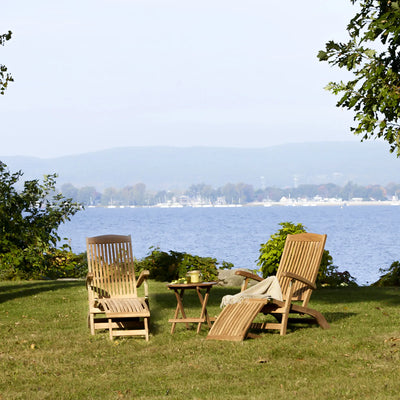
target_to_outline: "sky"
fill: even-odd
[[[6,65],[14,78],[4,96],[0,96],[0,157],[21,155],[49,158],[129,146],[197,146],[258,148],[296,142],[331,141],[359,141],[350,132],[353,114],[335,107],[337,98],[323,88],[330,82],[346,78],[345,72],[318,61],[317,54],[329,40],[347,40],[346,25],[358,9],[348,0],[291,0],[285,1],[255,0],[14,0],[2,4],[0,33],[13,32],[12,39],[0,48],[0,64]]]

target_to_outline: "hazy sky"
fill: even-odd
[[[0,156],[21,155],[52,157],[124,146],[146,146],[150,145],[262,147],[291,142],[338,140],[358,140],[348,131],[353,115],[335,107],[336,97],[323,89],[328,82],[342,78],[344,73],[318,61],[316,55],[329,39],[346,40],[346,24],[358,9],[348,0],[307,0],[303,1],[237,0],[12,0],[2,5],[0,34],[12,29],[13,39],[0,48],[0,63],[6,65],[15,78],[4,96],[0,96]]]

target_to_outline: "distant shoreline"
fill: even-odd
[[[113,209],[134,208],[227,208],[250,207],[317,207],[334,206],[338,207],[357,206],[400,206],[400,201],[396,200],[380,201],[364,201],[360,200],[340,201],[300,201],[292,200],[294,201],[281,202],[257,202],[242,204],[228,204],[224,205],[218,204],[214,205],[208,204],[188,204],[184,205],[177,203],[170,203],[172,204],[165,203],[148,206],[126,206],[122,205],[102,206],[87,206],[87,208],[109,208]]]

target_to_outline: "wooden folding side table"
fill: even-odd
[[[211,329],[211,322],[213,319],[208,316],[207,309],[207,304],[211,288],[218,282],[202,282],[200,283],[176,284],[170,284],[166,286],[170,289],[174,290],[177,301],[177,306],[175,311],[174,318],[168,320],[172,323],[171,334],[174,334],[176,323],[185,323],[188,330],[189,328],[189,323],[197,323],[197,333],[199,333],[203,323],[207,323]],[[186,289],[195,289],[198,295],[201,306],[202,306],[200,318],[188,318],[185,312],[183,302],[183,296]],[[201,289],[205,289],[204,298],[201,293]],[[182,317],[178,317],[180,312],[181,316]]]

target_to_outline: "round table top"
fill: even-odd
[[[207,282],[189,283],[186,284],[182,283],[181,284],[177,283],[173,284],[173,283],[167,285],[168,288],[185,288],[187,289],[199,287],[207,287],[212,286],[217,284],[216,280],[211,282]]]

